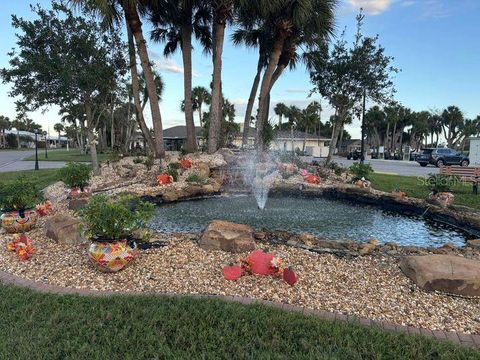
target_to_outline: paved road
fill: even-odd
[[[8,150],[6,151],[0,151],[0,173],[5,172],[17,171],[24,170],[33,170],[35,167],[35,161],[23,161],[21,160],[34,154],[34,150],[17,151],[13,150]],[[39,161],[39,169],[60,168],[64,166],[66,162],[56,161]]]
[[[374,159],[370,159],[365,161],[365,163],[369,163],[376,172],[407,176],[425,176],[432,173],[438,173],[439,169],[432,165],[426,167],[422,167],[417,163],[413,161],[385,160]],[[342,157],[334,157],[334,161],[346,167],[348,167],[355,162],[352,160],[348,160]]]

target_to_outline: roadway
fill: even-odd
[[[35,161],[23,161],[23,159],[28,157],[34,154],[36,152],[33,150],[2,150],[0,153],[0,173],[5,172],[9,172],[25,170],[34,170],[35,166]],[[65,166],[65,162],[59,161],[39,161],[39,169],[60,168]]]

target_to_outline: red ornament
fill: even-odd
[[[298,281],[298,277],[296,273],[290,268],[286,268],[283,273],[283,278],[285,282],[292,286]]]
[[[187,159],[184,159],[180,161],[180,165],[181,169],[186,170],[192,167],[192,161]]]
[[[261,250],[255,250],[248,256],[247,261],[250,265],[252,273],[260,275],[271,275],[277,272],[277,269],[272,266],[272,260],[274,259],[274,255],[269,253],[265,253]]]
[[[308,175],[304,177],[304,179],[307,183],[312,184],[318,184],[320,183],[320,179],[315,175]]]
[[[243,271],[241,266],[231,265],[229,266],[225,266],[223,269],[223,274],[225,278],[225,279],[234,281],[235,280],[239,279],[242,275],[242,273]]]
[[[157,181],[159,185],[164,185],[169,184],[173,182],[173,177],[167,174],[162,174],[158,176],[157,177]]]

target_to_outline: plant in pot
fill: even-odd
[[[453,204],[454,200],[454,196],[451,190],[453,186],[458,179],[456,176],[440,174],[430,174],[427,180],[426,184],[429,188],[431,192],[428,197],[430,201],[444,208],[449,206]]]
[[[89,165],[81,163],[75,162],[69,162],[64,168],[60,169],[60,176],[63,181],[70,189],[69,193],[69,197],[73,199],[84,198],[91,196],[91,189],[88,185],[91,177],[91,169]]]
[[[140,229],[145,228],[149,219],[153,213],[154,205],[141,201],[129,195],[123,195],[116,199],[109,198],[103,195],[93,196],[90,201],[82,210],[83,221],[86,235],[92,242],[89,248],[88,253],[89,258],[94,266],[99,270],[103,272],[117,272],[121,270],[131,263],[136,258],[136,247],[135,240],[132,235]]]
[[[35,226],[38,216],[35,206],[41,202],[42,194],[37,184],[34,180],[30,179],[23,175],[17,178],[15,181],[4,184],[0,186],[0,207],[3,214],[1,215],[2,227],[9,233],[23,233],[31,230]]]

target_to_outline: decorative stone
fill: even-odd
[[[375,239],[371,239],[367,241],[367,243],[372,245],[377,246],[379,245],[379,241]]]
[[[304,233],[300,235],[299,240],[304,244],[311,247],[315,245],[315,236],[311,234],[307,233]]]
[[[32,209],[27,209],[29,210],[7,212],[1,215],[1,220],[2,228],[8,233],[22,233],[30,231],[31,229],[35,227],[38,217],[36,210]]]
[[[480,296],[480,262],[475,260],[466,259],[462,257],[450,255],[428,255],[426,256],[412,256],[403,258],[401,262],[400,267],[404,274],[424,290],[431,291],[438,291],[450,294],[465,296]]]
[[[445,208],[453,204],[454,200],[454,196],[452,193],[448,192],[439,192],[437,193],[430,193],[428,199],[430,202],[443,208]]]
[[[469,246],[473,248],[480,249],[480,239],[474,239],[472,240],[467,240],[467,246]]]
[[[368,255],[372,253],[376,249],[377,245],[373,243],[365,243],[360,246],[359,254],[362,255]]]
[[[47,220],[45,225],[46,231],[46,236],[58,242],[58,243],[75,245],[85,242],[80,230],[81,223],[79,219],[66,215],[59,214],[52,217]]]
[[[194,171],[202,177],[205,178],[209,178],[210,176],[210,168],[207,163],[203,162],[199,162],[201,163],[196,163],[194,166]]]
[[[221,250],[236,253],[247,252],[255,249],[254,235],[254,229],[247,225],[234,223],[220,220],[213,220],[208,226],[201,236],[199,243],[200,247],[206,250]]]

